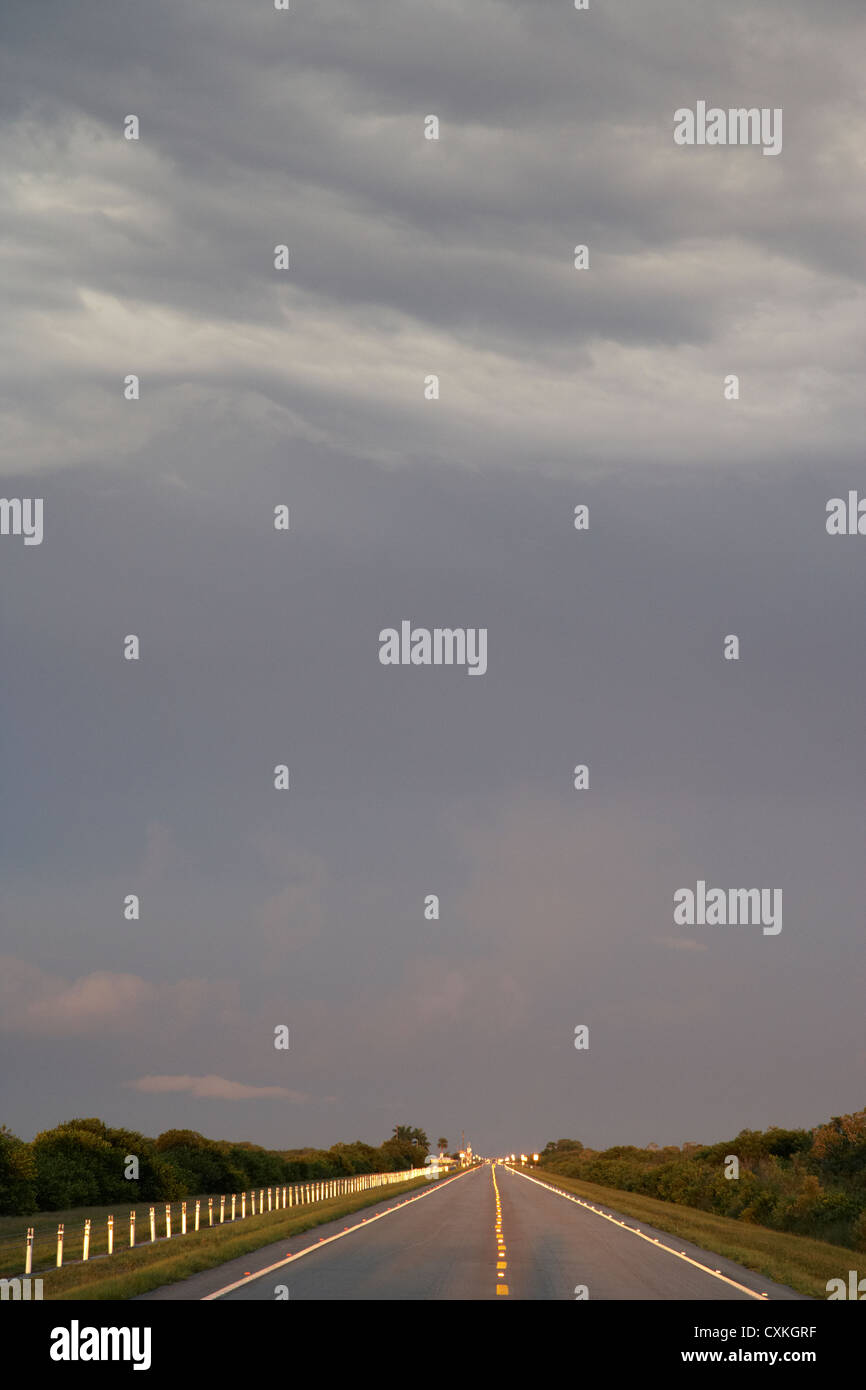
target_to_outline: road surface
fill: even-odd
[[[764,1301],[803,1299],[802,1295],[636,1219],[620,1217],[608,1206],[592,1211],[535,1180],[497,1164],[488,1164],[399,1199],[391,1199],[266,1247],[135,1300],[307,1300],[403,1301],[422,1300],[623,1300],[730,1300],[754,1303],[756,1294],[766,1293]]]

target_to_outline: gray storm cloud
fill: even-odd
[[[44,499],[44,543],[0,537],[4,798],[1,841],[7,1036],[16,1050],[5,1118],[24,1135],[79,1113],[154,1131],[178,1124],[245,1137],[274,1146],[381,1138],[399,1121],[467,1135],[489,1152],[572,1133],[591,1144],[724,1138],[746,1125],[814,1123],[860,1104],[862,980],[862,561],[857,539],[826,536],[824,504],[862,479],[861,377],[864,365],[862,6],[855,4],[606,4],[579,15],[560,3],[348,4],[277,14],[228,2],[57,6],[47,28],[36,6],[8,0],[0,62],[3,494]],[[676,887],[702,879],[723,886],[782,885],[786,926],[777,938],[678,935],[670,907]],[[378,664],[378,632],[407,613],[419,626],[487,629],[489,666],[482,682],[450,669],[390,670]],[[673,112],[697,102],[784,108],[784,150],[678,148]],[[723,637],[741,635],[741,662],[722,661]],[[291,1051],[274,1054],[273,1027],[291,1025]],[[141,636],[141,662],[121,660],[127,633]],[[273,791],[273,767],[291,766],[290,792]],[[590,765],[590,791],[572,789],[575,764]],[[291,530],[274,532],[273,508],[291,506]],[[141,919],[123,920],[126,894],[141,894]],[[126,114],[139,114],[141,140],[121,138]],[[726,374],[740,375],[740,401],[723,400]],[[141,400],[123,400],[126,374],[140,376]],[[440,116],[440,141],[423,140],[426,114]],[[585,1056],[571,1046],[579,1023],[592,1030]],[[291,271],[273,269],[274,245],[286,243]],[[441,897],[439,922],[423,918],[428,893]],[[588,532],[571,524],[577,503],[590,506]],[[423,399],[427,374],[440,376],[440,400]],[[574,270],[575,245],[589,246],[589,270]]]

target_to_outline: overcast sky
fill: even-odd
[[[5,0],[0,26],[2,495],[44,498],[43,544],[0,536],[4,1121],[23,1137],[82,1114],[155,1134],[176,1125],[278,1147],[382,1139],[401,1122],[493,1154],[567,1135],[589,1144],[717,1142],[746,1127],[809,1126],[864,1105],[864,617],[866,538],[827,535],[826,500],[865,487],[862,402],[866,339],[864,12],[861,1],[595,0],[581,13],[564,0],[400,0],[270,6],[268,0]],[[488,629],[488,671],[380,665],[379,630],[412,624]],[[676,146],[673,112],[697,104],[783,109],[783,149]],[[713,887],[782,889],[784,928],[675,926],[672,895],[701,878]],[[141,660],[123,660],[125,635],[140,636]],[[140,375],[141,400],[124,400],[126,374]],[[590,789],[573,790],[575,764],[589,764]],[[722,659],[727,634],[740,636],[740,661]],[[440,920],[424,920],[425,895],[440,895]],[[123,919],[129,893],[141,895],[141,920]],[[274,246],[290,246],[290,270],[274,270]],[[274,790],[273,768],[290,766],[290,790]],[[277,504],[290,506],[290,531],[273,529]],[[290,1027],[289,1052],[273,1049],[276,1025]],[[589,245],[589,270],[574,270],[575,245]],[[127,115],[139,116],[140,140],[122,137]],[[723,397],[729,373],[740,376],[740,400]],[[424,399],[425,376],[437,374],[440,399]]]

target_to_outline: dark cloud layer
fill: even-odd
[[[591,1143],[720,1139],[746,1125],[809,1124],[862,1103],[862,539],[829,540],[824,502],[862,483],[862,83],[855,58],[864,23],[859,5],[597,5],[584,16],[552,3],[261,8],[193,1],[144,5],[6,6],[0,109],[4,138],[3,494],[45,498],[44,544],[1,538],[4,798],[2,841],[8,1120],[22,1134],[82,1112],[156,1131],[177,1123],[280,1145],[382,1135],[400,1120],[498,1151],[571,1132]],[[784,151],[677,149],[672,111],[699,100],[784,107]],[[719,885],[783,887],[784,931],[675,929],[671,895],[700,876]],[[406,617],[423,626],[486,626],[488,674],[382,668],[377,633]],[[272,270],[274,244],[291,245],[291,272]],[[142,922],[123,921],[122,900],[141,893]],[[140,664],[120,659],[128,632],[142,639]],[[571,789],[575,763],[590,763],[590,792]],[[142,400],[121,399],[126,373],[141,374]],[[120,138],[126,113],[141,116],[141,142]],[[741,401],[722,400],[726,373],[741,374]],[[290,1024],[290,1053],[273,1051],[273,1026]],[[291,505],[291,532],[273,531],[276,503]],[[742,640],[740,664],[721,659],[728,632]],[[291,765],[291,791],[271,789],[278,762]],[[441,921],[424,922],[425,894],[441,895]],[[575,243],[590,244],[591,270],[572,269]],[[439,144],[422,139],[428,112],[443,122]],[[571,1046],[579,1022],[591,1025],[589,1054]],[[573,530],[576,503],[590,505],[590,531]],[[441,375],[441,400],[422,399],[429,372]]]

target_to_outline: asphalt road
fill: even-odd
[[[538,1182],[502,1167],[487,1165],[405,1197],[387,1201],[275,1244],[137,1299],[248,1300],[298,1300],[415,1301],[426,1300],[574,1300],[584,1288],[590,1300],[756,1301],[752,1294],[767,1293],[766,1301],[803,1299],[802,1295],[636,1219],[620,1217],[608,1206],[592,1212]]]

